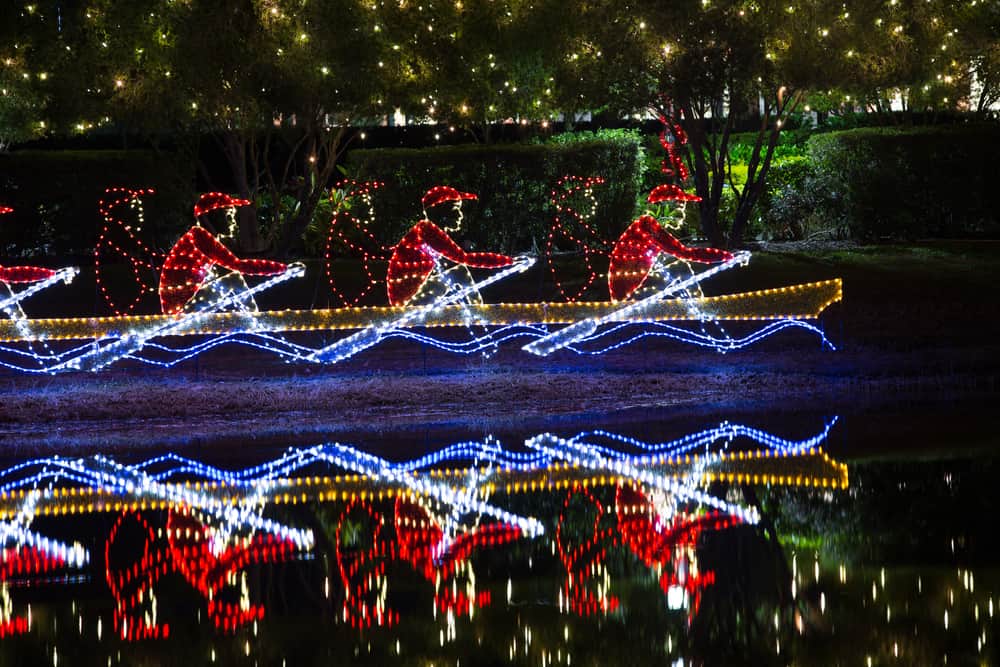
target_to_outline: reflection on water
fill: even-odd
[[[601,429],[568,436],[543,433],[510,443],[491,438],[454,443],[412,460],[389,460],[340,442],[288,450],[276,458],[242,469],[224,469],[172,454],[134,463],[102,457],[27,460],[0,472],[0,534],[4,541],[0,571],[0,662],[84,664],[172,663],[311,664],[337,662],[437,664],[519,663],[566,664],[869,663],[990,662],[997,582],[984,568],[872,567],[883,555],[865,538],[865,516],[886,491],[865,473],[848,483],[847,468],[822,450],[838,421],[831,418],[804,437],[792,438],[729,422],[655,444]],[[955,556],[970,535],[953,527]],[[898,492],[917,482],[897,475]]]

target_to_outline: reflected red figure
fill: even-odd
[[[23,546],[0,549],[0,638],[23,634],[29,630],[29,624],[27,618],[19,616],[6,616],[5,606],[10,601],[6,588],[8,580],[17,577],[27,577],[54,572],[66,566],[66,561],[34,547]],[[1,214],[4,207],[0,207]]]
[[[500,523],[492,523],[476,527],[455,537],[450,543],[445,543],[445,533],[424,506],[397,496],[395,512],[395,523],[400,557],[408,562],[429,581],[436,583],[435,604],[440,613],[451,611],[458,617],[470,615],[474,609],[488,606],[491,602],[490,591],[478,591],[470,594],[451,585],[458,574],[457,570],[479,549],[498,547],[518,540],[522,535],[520,529],[512,525]]]
[[[165,314],[176,314],[182,312],[199,291],[214,285],[233,291],[247,290],[241,275],[266,276],[280,274],[288,268],[285,263],[263,259],[240,259],[201,225],[200,217],[218,208],[234,211],[236,207],[250,205],[249,201],[230,197],[221,193],[209,193],[202,196],[194,207],[195,225],[177,241],[166,257],[160,274],[159,293],[162,309]],[[215,266],[230,272],[215,276]]]
[[[373,508],[370,502],[354,497],[347,505],[340,515],[335,536],[337,565],[344,592],[343,617],[351,626],[359,628],[398,624],[399,614],[387,609],[385,597],[386,566],[397,558],[396,546],[383,534],[385,523],[383,516]],[[345,548],[349,521],[356,521],[352,526],[360,526],[361,522],[366,522],[371,533],[367,544],[362,545],[356,535],[350,540],[359,542],[358,549],[349,551]],[[361,517],[360,521],[351,519],[352,514]],[[357,527],[358,534],[364,528]]]
[[[659,585],[666,595],[675,587],[683,589],[689,600],[689,619],[698,612],[702,590],[715,582],[715,572],[700,572],[694,552],[704,531],[725,529],[740,524],[738,519],[729,515],[713,512],[696,517],[685,514],[675,514],[665,521],[661,518],[646,495],[637,487],[621,486],[616,488],[615,514],[608,518],[602,504],[583,486],[575,486],[567,494],[556,530],[557,553],[566,571],[567,578],[562,591],[569,611],[583,616],[616,611],[620,605],[619,599],[606,591],[595,590],[600,584],[601,571],[607,559],[607,549],[619,545],[625,546],[648,568],[661,570]],[[594,516],[589,533],[580,539],[574,540],[567,536],[567,514],[575,499],[594,508]]]
[[[343,610],[344,619],[353,627],[391,626],[399,623],[399,614],[387,607],[388,569],[398,563],[405,563],[426,580],[435,584],[434,608],[441,614],[452,612],[456,617],[469,616],[476,609],[491,604],[490,591],[470,592],[455,585],[461,569],[477,550],[505,545],[520,538],[522,532],[515,526],[493,523],[478,527],[457,536],[449,543],[445,542],[442,528],[424,507],[408,499],[398,497],[395,504],[394,539],[387,534],[384,516],[367,501],[352,499],[341,514],[336,533],[337,561],[345,596]],[[368,542],[346,550],[348,524],[355,530],[364,531],[363,523],[368,527]]]
[[[0,266],[0,282],[10,284],[20,284],[33,283],[50,278],[56,273],[54,270],[42,267],[24,266],[18,266],[8,267]],[[4,206],[0,206],[0,215],[12,213],[14,209]]]
[[[661,568],[660,585],[665,594],[673,587],[680,587],[687,593],[691,601],[689,616],[693,617],[697,613],[703,589],[715,582],[715,572],[699,570],[693,555],[703,531],[721,530],[740,524],[739,518],[716,512],[710,512],[697,517],[677,513],[664,523],[653,507],[649,498],[635,487],[619,486],[616,491],[616,510],[622,542],[649,568]]]
[[[615,595],[599,595],[588,582],[593,583],[607,558],[606,549],[618,542],[616,527],[606,521],[602,524],[605,512],[601,503],[583,486],[575,485],[567,492],[556,529],[556,542],[557,552],[566,572],[566,579],[563,590],[568,610],[582,616],[616,611],[621,604]],[[576,498],[593,507],[595,512],[590,532],[579,540],[574,540],[567,535],[567,513],[572,502]]]
[[[298,549],[294,542],[266,534],[257,534],[247,539],[236,538],[236,544],[226,544],[217,552],[213,551],[213,530],[188,513],[170,510],[166,524],[166,543],[158,539],[150,523],[138,512],[126,512],[121,515],[111,530],[105,549],[106,579],[116,603],[114,619],[114,630],[125,640],[169,637],[169,625],[147,622],[141,606],[151,599],[154,587],[165,574],[177,572],[207,600],[207,614],[217,629],[230,632],[264,616],[265,611],[262,605],[250,603],[244,596],[237,602],[220,599],[236,592],[234,579],[251,564],[282,562],[294,555]],[[119,543],[123,530],[130,528],[142,534],[142,552],[139,558],[124,568],[114,569],[116,548],[123,548]]]
[[[486,252],[466,252],[449,236],[448,231],[457,231],[462,223],[461,206],[463,200],[477,198],[475,194],[461,192],[449,186],[436,186],[428,191],[422,199],[424,219],[415,224],[393,249],[387,273],[387,290],[390,304],[396,306],[406,305],[414,299],[431,277],[436,268],[440,271],[439,258],[444,258],[464,267],[491,269],[509,266],[514,262],[513,258],[501,254]],[[428,219],[427,209],[452,201],[458,216],[455,227],[445,230]]]

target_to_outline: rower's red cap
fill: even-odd
[[[424,209],[449,201],[455,201],[467,199],[478,199],[477,194],[462,192],[450,186],[436,186],[428,190],[422,199],[422,204]]]
[[[664,184],[656,187],[651,191],[647,199],[648,203],[657,203],[665,201],[698,202],[702,199],[698,196],[684,192],[680,187],[672,184]]]
[[[202,195],[194,207],[194,216],[197,218],[215,209],[235,207],[250,205],[252,203],[247,200],[234,198],[224,193],[213,192]]]
[[[8,214],[13,212],[14,209],[4,206],[0,206],[0,215]]]

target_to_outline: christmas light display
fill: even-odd
[[[675,498],[667,496],[654,503],[653,496],[632,485],[616,486],[613,515],[588,489],[578,485],[569,489],[563,504],[556,530],[556,550],[566,574],[559,600],[560,608],[582,616],[614,613],[620,606],[620,599],[609,590],[610,582],[606,564],[610,547],[625,546],[648,568],[658,574],[660,588],[667,596],[668,606],[673,609],[688,609],[689,620],[697,614],[701,592],[715,581],[714,573],[699,571],[696,549],[703,532],[723,530],[740,524],[740,520],[719,512],[688,511],[677,507]],[[589,533],[567,537],[569,522],[566,517],[570,510],[578,514],[588,508],[594,514]]]
[[[594,264],[595,256],[607,255],[607,241],[588,223],[596,212],[596,199],[593,194],[593,187],[605,184],[604,178],[596,177],[564,176],[557,181],[556,186],[550,194],[550,204],[556,211],[546,242],[545,257],[550,273],[560,294],[569,302],[577,301],[597,279],[598,272]],[[581,286],[572,293],[559,276],[555,263],[556,251],[569,249],[578,254],[588,273]],[[586,199],[586,208],[581,213],[569,203],[579,194]]]
[[[494,438],[459,442],[415,458],[393,462],[338,442],[288,450],[276,459],[229,471],[170,453],[127,465],[104,456],[30,459],[0,471],[0,527],[12,538],[0,564],[0,577],[84,565],[89,557],[79,544],[69,547],[30,533],[24,525],[34,517],[102,513],[118,514],[105,543],[103,577],[114,601],[113,633],[124,641],[162,639],[171,636],[171,610],[159,607],[158,596],[164,577],[176,574],[204,599],[206,619],[217,631],[231,633],[265,618],[266,613],[245,576],[250,566],[290,561],[313,549],[312,532],[267,518],[272,506],[282,504],[341,503],[334,539],[336,577],[342,586],[339,617],[355,629],[398,625],[401,614],[391,606],[397,578],[409,573],[433,588],[433,612],[451,638],[456,618],[470,617],[493,602],[494,593],[478,588],[473,563],[475,555],[551,532],[552,548],[567,573],[558,593],[560,610],[579,615],[614,613],[620,606],[605,564],[609,547],[625,547],[654,575],[671,608],[696,613],[702,589],[712,584],[714,573],[699,570],[696,555],[701,534],[757,520],[756,508],[742,506],[734,489],[719,497],[708,492],[711,483],[794,485],[831,489],[847,487],[847,470],[820,449],[837,422],[835,417],[809,438],[791,440],[729,421],[665,442],[650,442],[602,430],[583,431],[567,438],[546,433],[527,438],[521,447],[509,450]],[[524,516],[503,508],[514,495],[561,492],[567,494],[559,518]],[[0,634],[28,631],[23,617],[0,617]],[[592,523],[567,520],[582,512],[594,517]]]
[[[31,629],[29,617],[14,615],[8,581],[14,578],[23,579],[63,571],[70,567],[79,566],[79,562],[73,563],[57,554],[33,546],[5,547],[0,552],[0,639],[10,636],[25,634]]]
[[[257,534],[237,539],[219,548],[214,529],[199,520],[190,508],[179,511],[170,511],[161,533],[166,532],[166,540],[159,539],[150,522],[141,514],[129,511],[122,513],[112,528],[105,546],[105,578],[115,602],[114,629],[124,640],[168,638],[170,630],[169,623],[157,623],[156,583],[165,575],[175,571],[206,599],[208,616],[218,630],[230,632],[264,617],[264,606],[250,602],[245,569],[254,564],[286,561],[302,548],[292,540]],[[132,554],[132,549],[118,546],[119,541],[127,543],[132,536],[122,538],[129,528],[139,531],[143,539],[138,561],[121,563],[117,553],[120,549]]]
[[[26,341],[24,349],[14,348],[15,354],[34,361],[40,369],[45,365],[43,360],[50,351],[45,341],[32,340],[31,325],[22,306],[23,301],[36,294],[61,281],[68,285],[78,273],[78,268],[71,267],[55,270],[43,267],[31,266],[14,266],[10,267],[0,266],[0,310],[7,316],[7,320],[22,341]],[[0,207],[0,215],[12,213],[14,209],[7,207]],[[18,292],[12,285],[29,285]]]
[[[847,486],[847,467],[830,460],[820,449],[837,420],[833,419],[815,436],[794,442],[751,427],[726,422],[671,441],[652,443],[603,431],[586,431],[567,439],[547,433],[526,439],[524,451],[508,450],[493,438],[458,443],[416,459],[394,463],[344,444],[334,443],[294,449],[271,461],[241,470],[227,471],[176,455],[159,456],[139,464],[124,465],[104,456],[76,459],[58,457],[30,460],[0,471],[0,521],[10,522],[25,514],[45,516],[99,511],[192,508],[214,524],[220,537],[252,530],[291,540],[302,549],[313,543],[311,532],[288,527],[260,515],[260,508],[272,504],[416,495],[451,509],[440,521],[439,553],[448,552],[469,517],[488,517],[515,527],[528,537],[544,531],[539,521],[512,514],[488,499],[493,492],[516,493],[539,489],[638,482],[752,521],[754,513],[706,494],[698,488],[713,481],[840,488]],[[24,535],[18,532],[20,543],[56,551],[64,558],[76,563],[75,550]],[[744,441],[759,448],[753,449],[737,444]]]
[[[395,332],[407,327],[426,326],[426,322],[440,312],[443,308],[456,304],[460,320],[451,322],[450,326],[467,326],[471,324],[470,313],[476,312],[466,305],[466,300],[475,300],[481,289],[515,274],[522,273],[535,263],[532,258],[516,258],[511,265],[480,280],[462,285],[448,283],[444,293],[425,305],[408,306],[401,310],[389,311],[389,318],[379,319],[363,327],[360,331],[305,356],[306,360],[324,363],[335,363],[351,357],[364,350],[382,341]],[[445,275],[443,280],[448,280],[451,276]]]
[[[749,252],[740,252],[735,255],[705,271],[686,277],[673,278],[665,287],[655,291],[652,295],[620,307],[607,314],[578,321],[555,332],[542,337],[523,346],[524,350],[540,356],[547,356],[553,352],[594,335],[601,326],[621,320],[643,320],[648,310],[652,309],[665,298],[691,288],[710,276],[738,265],[745,265],[749,259]],[[704,319],[700,312],[697,319]]]
[[[389,263],[386,279],[389,303],[395,305],[438,303],[439,298],[451,292],[455,283],[465,291],[461,300],[474,300],[481,303],[482,299],[466,268],[496,269],[509,266],[514,263],[514,258],[490,252],[466,252],[448,235],[461,229],[463,200],[478,199],[474,194],[461,192],[449,186],[434,186],[421,198],[425,217],[407,233],[394,248]],[[430,220],[427,210],[450,202],[456,214],[453,224],[442,228]],[[449,266],[441,263],[443,258],[455,266]]]
[[[672,599],[678,599],[677,607],[688,607],[690,618],[697,614],[702,590],[715,581],[714,572],[699,570],[695,551],[702,532],[723,530],[739,524],[739,520],[718,512],[694,513],[681,511],[652,494],[647,494],[633,486],[619,486],[616,491],[615,505],[620,539],[648,568],[660,572],[660,588],[668,596],[668,605]]]
[[[555,542],[559,557],[566,572],[566,580],[560,592],[560,608],[564,603],[568,610],[580,615],[589,615],[600,612],[606,613],[616,611],[620,604],[618,598],[606,592],[607,575],[604,566],[607,544],[615,542],[616,526],[604,522],[605,509],[589,490],[581,486],[574,486],[567,494],[558,519]],[[567,513],[575,499],[590,507],[594,517],[589,533],[572,540],[566,537]],[[596,582],[596,589],[592,586],[587,582]],[[578,507],[573,507],[578,512],[582,510]]]
[[[444,531],[426,499],[409,496],[396,496],[392,523],[369,501],[353,498],[340,515],[336,535],[338,569],[344,592],[342,618],[353,627],[391,626],[399,623],[399,613],[388,607],[389,572],[398,563],[405,563],[434,587],[434,613],[450,619],[473,616],[476,610],[489,605],[492,599],[489,591],[477,591],[469,557],[478,550],[499,547],[521,538],[521,532],[515,527],[501,522],[469,525],[445,550],[443,543]],[[348,523],[357,543],[351,547],[344,547]]]
[[[334,209],[324,250],[325,271],[329,288],[345,307],[358,305],[374,288],[378,281],[374,274],[372,263],[379,260],[388,260],[393,250],[381,245],[370,231],[374,222],[372,192],[384,186],[381,182],[360,182],[348,179],[336,183],[331,191],[331,199]],[[361,261],[361,268],[366,280],[356,294],[350,295],[338,285],[334,277],[332,262],[336,250],[344,252],[353,259]],[[355,215],[357,207],[355,200],[360,200],[367,213]]]
[[[111,188],[105,191],[105,196],[99,203],[99,210],[104,222],[94,249],[95,278],[102,297],[109,308],[118,316],[131,314],[137,307],[145,295],[156,293],[159,267],[162,263],[162,255],[153,249],[142,240],[141,233],[146,221],[142,200],[145,195],[154,194],[153,189]],[[137,292],[131,300],[121,302],[113,295],[105,278],[105,264],[127,263]]]
[[[170,314],[194,311],[219,310],[229,307],[252,313],[258,309],[242,275],[276,276],[288,273],[289,267],[283,263],[270,260],[237,258],[230,250],[201,225],[201,217],[216,209],[226,209],[231,221],[229,235],[235,234],[235,211],[237,207],[250,205],[250,201],[232,198],[222,193],[209,193],[202,196],[193,208],[197,224],[181,237],[166,256],[161,272],[158,289],[163,313]]]
[[[399,544],[399,555],[436,586],[435,603],[439,613],[452,613],[458,616],[471,616],[476,608],[489,604],[489,592],[476,593],[469,558],[480,549],[502,546],[522,538],[522,534],[517,526],[501,523],[473,524],[457,536],[448,537],[442,527],[444,522],[431,504],[417,499],[397,497],[395,504],[395,530]],[[457,580],[462,575],[465,579],[464,590],[457,590]]]
[[[458,229],[463,219],[462,202],[476,198],[448,186],[434,186],[423,196],[424,217],[392,248],[388,259],[387,289],[390,305],[325,309],[259,311],[254,296],[288,279],[305,275],[302,264],[236,258],[219,239],[235,234],[235,209],[250,203],[221,193],[204,194],[193,209],[197,223],[176,242],[159,269],[159,255],[142,241],[142,198],[153,191],[118,188],[108,190],[100,206],[105,223],[94,250],[99,290],[115,316],[97,318],[21,318],[18,303],[59,280],[70,280],[76,269],[47,270],[42,279],[0,301],[16,317],[0,321],[0,366],[29,373],[96,371],[125,360],[168,368],[223,345],[238,345],[282,357],[287,362],[336,364],[390,339],[400,339],[458,354],[489,353],[518,340],[523,350],[542,356],[564,349],[580,355],[600,355],[650,338],[663,338],[724,352],[743,348],[789,328],[815,333],[826,347],[834,348],[814,319],[843,296],[839,279],[707,298],[702,294],[700,283],[715,274],[746,262],[749,254],[683,246],[650,214],[638,218],[612,248],[609,278],[611,301],[581,302],[578,299],[597,278],[592,259],[605,252],[588,219],[593,213],[593,188],[604,182],[599,178],[561,178],[551,198],[557,213],[546,250],[550,273],[555,271],[553,253],[567,243],[580,252],[590,274],[582,288],[574,292],[555,278],[566,303],[483,303],[482,289],[529,269],[536,260],[487,252],[465,252],[447,233]],[[345,304],[356,304],[373,292],[373,263],[391,250],[378,245],[358,210],[367,208],[370,212],[372,192],[383,185],[376,182],[341,181],[334,190],[335,211],[326,243],[326,274],[332,293]],[[359,291],[349,294],[334,281],[331,265],[335,246],[359,256],[365,277]],[[128,263],[138,291],[130,299],[111,295],[103,275],[110,260],[124,260]],[[344,331],[348,333],[331,343],[315,347],[284,337],[287,332]],[[653,189],[648,201],[681,205],[694,197],[668,183]],[[210,212],[225,210],[228,233],[216,238],[199,224]],[[132,314],[145,295],[156,289],[164,315]],[[743,335],[730,334],[720,324],[726,321],[761,321],[764,323]],[[590,212],[580,214],[567,203],[578,194],[591,199]],[[457,339],[432,332],[433,328],[464,327],[469,335]],[[673,166],[669,173],[683,173],[680,157],[668,150]],[[271,276],[255,286],[248,286],[243,275]],[[454,225],[432,222],[429,208],[439,219],[451,214]],[[188,345],[168,338],[199,336],[199,340]],[[494,270],[474,280],[468,268]],[[710,263],[710,268],[695,273],[690,262]],[[159,272],[159,284],[154,288],[150,276]]]
[[[839,279],[793,286],[696,299],[651,299],[644,304],[642,317],[627,321],[628,308],[618,313],[621,304],[606,302],[454,305],[325,309],[301,311],[260,311],[249,318],[245,313],[205,311],[176,317],[150,315],[115,318],[32,318],[22,330],[9,320],[0,320],[0,344],[0,366],[31,373],[49,373],[89,367],[97,370],[124,358],[168,368],[222,344],[241,344],[294,361],[334,361],[344,359],[384,340],[404,338],[456,353],[476,353],[481,347],[519,339],[536,339],[550,334],[549,326],[591,319],[594,330],[565,349],[583,354],[598,354],[651,337],[663,337],[712,349],[738,350],[787,328],[800,328],[819,336],[826,347],[833,348],[820,327],[812,323],[828,306],[842,299],[842,287]],[[298,331],[340,331],[355,329],[365,332],[353,341],[339,344],[338,356],[295,343],[271,334]],[[768,321],[761,328],[743,337],[723,340],[677,326],[697,319],[709,312],[715,321]],[[406,329],[411,326],[427,328],[468,326],[472,322],[488,322],[496,328],[489,336],[459,343]],[[15,344],[36,341],[90,341],[47,355],[27,353]],[[212,337],[189,347],[174,348],[153,339],[166,335]],[[531,261],[526,260],[478,282],[479,288],[526,269]],[[95,345],[105,347],[120,337],[123,331],[133,331],[127,342],[107,351],[100,360],[92,356]],[[295,271],[251,289],[255,293],[302,273]],[[598,332],[594,319],[610,326]],[[693,318],[692,311],[703,314]]]

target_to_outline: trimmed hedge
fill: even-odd
[[[545,144],[525,145],[466,145],[417,149],[372,149],[351,151],[346,158],[347,171],[354,179],[383,181],[387,186],[374,197],[376,228],[372,231],[380,241],[388,245],[394,244],[421,215],[421,197],[432,186],[441,184],[476,193],[480,200],[466,204],[462,239],[476,248],[512,253],[543,247],[554,215],[549,199],[556,181],[564,175],[602,176],[607,182],[594,190],[598,209],[591,224],[606,239],[615,239],[632,219],[642,183],[643,165],[642,139],[636,132],[618,132],[583,136],[584,141],[563,139]]]
[[[868,128],[816,135],[808,140],[808,154],[814,174],[807,176],[801,187],[815,202],[815,212],[832,227],[847,226],[854,238],[862,241],[930,237],[946,238],[994,235],[1000,232],[1000,210],[990,184],[1000,161],[1000,124],[971,124],[967,125],[905,128]]]
[[[15,213],[4,217],[0,225],[0,248],[6,257],[53,255],[68,256],[92,252],[102,221],[97,207],[107,187],[155,188],[156,194],[145,199],[146,237],[161,245],[170,243],[191,221],[190,205],[194,200],[194,165],[183,166],[173,155],[146,151],[57,151],[26,150],[0,154],[0,203],[15,208]]]

